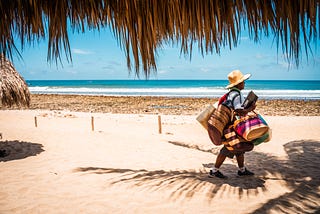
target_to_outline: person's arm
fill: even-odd
[[[243,116],[244,116],[251,111],[252,111],[256,108],[256,104],[255,103],[253,104],[247,108],[244,109],[243,107],[243,109],[239,108],[240,109],[235,109],[235,112],[240,115]]]
[[[256,107],[255,103],[248,107],[249,108],[244,108],[242,105],[241,95],[239,93],[233,100],[234,111],[241,116],[243,116],[247,114],[248,112],[253,111]]]

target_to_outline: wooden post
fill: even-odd
[[[158,130],[160,135],[162,132],[162,126],[161,121],[161,117],[162,116],[158,115]]]
[[[92,131],[94,131],[94,118],[95,117],[91,116],[91,123]]]
[[[37,117],[36,116],[34,117],[35,127],[37,127]]]

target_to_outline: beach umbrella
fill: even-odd
[[[26,83],[19,73],[16,71],[11,62],[2,55],[0,55],[0,92],[1,104],[4,106],[9,106],[9,107],[15,104],[19,106],[29,106],[30,100],[30,93],[28,87]]]
[[[294,60],[299,66],[299,57],[303,49],[308,54],[311,50],[310,42],[319,38],[320,19],[319,15],[320,7],[320,0],[182,0],[60,0],[50,1],[30,0],[26,1],[16,0],[0,0],[0,9],[1,18],[0,27],[0,51],[7,56],[12,57],[12,52],[17,51],[15,42],[20,42],[22,46],[26,43],[32,43],[44,38],[48,38],[48,61],[57,60],[61,57],[60,51],[64,50],[67,59],[72,60],[69,41],[69,25],[73,31],[83,32],[87,29],[95,28],[99,30],[104,27],[110,27],[124,52],[127,58],[127,65],[130,70],[133,66],[138,76],[141,69],[148,78],[151,70],[156,71],[156,61],[157,51],[165,44],[178,44],[181,49],[181,53],[190,57],[195,46],[202,54],[215,53],[219,54],[221,48],[226,47],[233,48],[240,42],[241,32],[247,30],[251,39],[257,42],[264,36],[273,36],[276,44],[282,51],[289,61]]]

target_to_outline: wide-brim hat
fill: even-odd
[[[226,86],[226,88],[230,88],[237,85],[242,82],[250,78],[251,74],[247,74],[243,75],[240,70],[234,70],[228,74],[229,85]]]

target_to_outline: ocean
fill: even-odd
[[[228,91],[224,87],[229,84],[227,80],[27,80],[30,92],[33,94],[64,94],[87,95],[123,96],[155,96],[178,97],[193,97],[198,98],[202,97],[215,98],[220,97]],[[244,95],[245,95],[252,90],[259,96],[259,99],[284,99],[307,100],[320,100],[320,81],[303,81],[299,80],[295,81],[279,80],[248,80],[243,91]]]

